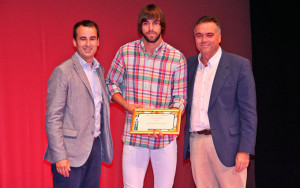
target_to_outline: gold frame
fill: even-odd
[[[162,134],[173,135],[179,135],[180,130],[181,116],[181,110],[179,109],[153,109],[135,108],[132,116],[131,125],[130,134],[153,134],[154,131],[157,134],[159,134],[159,130],[160,130]],[[149,129],[148,131],[142,130],[137,130],[138,126],[138,119],[141,114],[167,114],[174,115],[173,121],[175,121],[177,121],[176,124],[173,122],[173,128],[171,129]]]

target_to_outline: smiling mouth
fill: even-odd
[[[152,33],[147,33],[147,35],[153,36],[158,35],[154,32],[150,32]]]
[[[93,50],[91,49],[84,49],[85,52],[91,52]]]
[[[209,45],[200,45],[200,46],[205,48],[211,46]]]

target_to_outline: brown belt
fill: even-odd
[[[196,131],[195,133],[199,134],[210,135],[211,135],[211,130],[210,129],[206,129],[201,131]]]

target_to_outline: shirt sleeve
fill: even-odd
[[[174,75],[172,83],[172,102],[170,106],[171,109],[173,107],[181,109],[181,113],[183,114],[186,105],[187,93],[187,69],[186,60],[184,56],[182,54],[181,56],[179,64],[174,73]]]
[[[117,93],[121,93],[122,95],[122,90],[121,88],[124,78],[126,71],[123,59],[122,53],[122,49],[120,49],[117,53],[115,57],[112,62],[111,66],[107,75],[106,82],[106,90],[110,99],[111,99],[113,95]]]

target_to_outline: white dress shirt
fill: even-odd
[[[100,110],[101,112],[102,96],[102,90],[99,78],[97,72],[98,71],[96,71],[100,64],[98,62],[94,57],[93,62],[93,68],[91,68],[90,64],[85,61],[76,53],[79,59],[83,69],[87,77],[91,88],[93,93],[95,109],[95,124],[94,137],[96,137],[100,135],[100,131],[101,115]]]
[[[206,129],[210,129],[210,125],[208,115],[208,109],[212,87],[216,71],[222,54],[222,52],[221,48],[219,48],[215,55],[209,59],[209,60],[206,67],[204,66],[200,60],[201,58],[201,52],[198,57],[198,62],[199,64],[197,70],[195,79],[193,95],[193,99],[191,111],[191,121],[190,132],[200,131]]]

